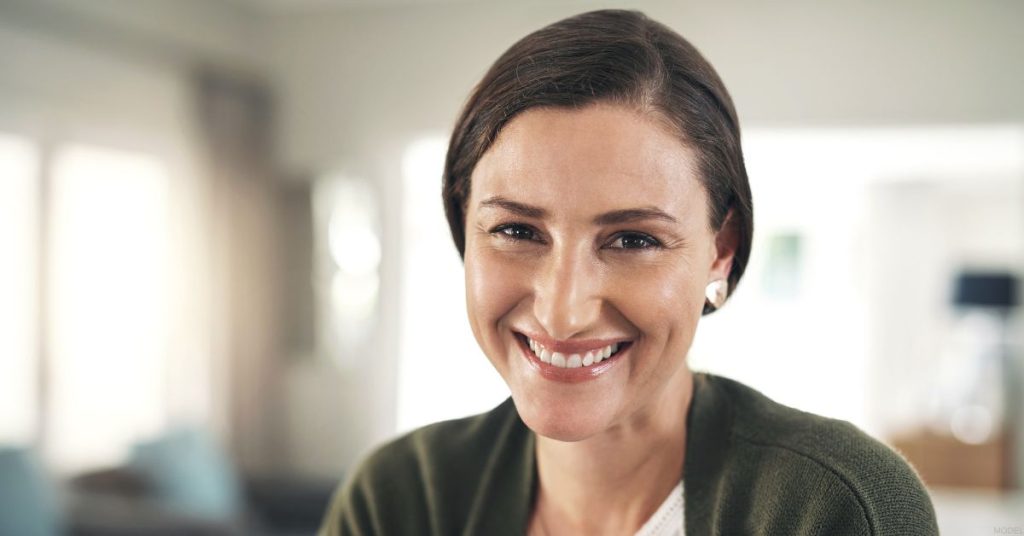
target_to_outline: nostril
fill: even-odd
[[[567,340],[599,322],[603,300],[593,297],[579,297],[578,293],[569,292],[558,295],[548,299],[536,299],[534,303],[534,316],[538,322],[551,337],[561,340]]]

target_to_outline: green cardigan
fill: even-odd
[[[901,456],[846,422],[813,415],[778,404],[754,389],[727,378],[697,372],[687,426],[687,449],[683,471],[686,535],[929,535],[938,534],[933,505],[918,476]],[[526,533],[536,484],[534,434],[522,423],[510,399],[486,414],[425,426],[378,449],[354,472],[332,502],[321,530],[322,535],[399,535],[428,534],[521,535]]]

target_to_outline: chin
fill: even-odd
[[[585,440],[607,430],[611,424],[599,406],[572,404],[550,404],[538,403],[536,397],[528,397],[524,400],[513,392],[512,397],[521,419],[533,432],[541,436],[563,442],[576,442]]]

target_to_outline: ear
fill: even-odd
[[[734,211],[730,209],[720,230],[715,234],[714,243],[714,257],[709,272],[708,283],[717,280],[727,281],[730,274],[735,254],[739,244],[739,230]]]

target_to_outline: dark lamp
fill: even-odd
[[[972,307],[1013,308],[1019,305],[1018,286],[1017,278],[1011,274],[1003,272],[961,272],[955,279],[953,298],[953,304],[957,307]]]

